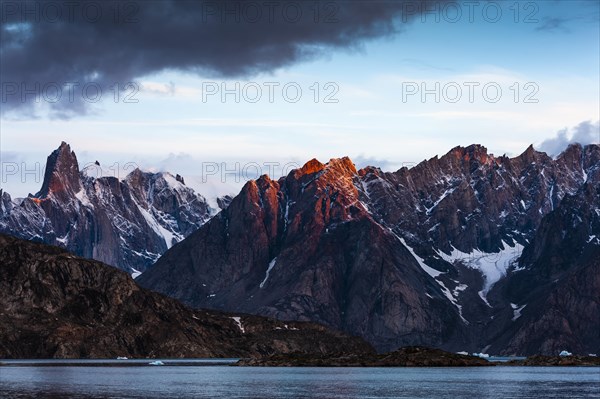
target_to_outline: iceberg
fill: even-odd
[[[474,353],[471,355],[478,357],[486,359],[490,357],[489,354],[481,353]]]
[[[564,350],[560,352],[559,356],[564,357],[572,356],[572,353],[569,352],[565,350]]]
[[[149,365],[156,366],[163,366],[164,364],[163,362],[158,360],[159,361],[154,361],[149,363]]]

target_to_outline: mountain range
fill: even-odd
[[[314,159],[276,182],[267,176],[248,182],[229,206],[191,235],[165,253],[153,267],[137,279],[141,285],[179,299],[191,306],[259,314],[285,320],[310,320],[364,338],[382,352],[402,346],[420,344],[458,351],[491,351],[502,354],[554,353],[566,347],[595,352],[600,344],[597,330],[599,295],[593,283],[598,260],[598,229],[600,165],[600,145],[572,145],[555,159],[530,147],[518,157],[495,157],[480,145],[454,148],[444,156],[431,158],[412,168],[387,173],[371,166],[357,171],[350,158],[333,159],[325,165]],[[559,298],[561,290],[574,290],[574,301],[554,305],[547,303],[554,297]],[[547,335],[547,324],[562,332]],[[560,258],[551,254],[559,250]]]
[[[238,195],[222,203],[222,210],[214,209],[179,176],[135,170],[122,180],[110,177],[96,178],[79,169],[75,155],[64,142],[48,159],[43,185],[38,193],[17,201],[1,192],[0,231],[23,238],[60,246],[80,256],[95,259],[135,274],[137,284],[179,300],[193,308],[258,315],[286,321],[308,321],[363,338],[381,352],[409,345],[426,345],[454,351],[487,352],[498,354],[555,354],[564,349],[581,354],[600,350],[600,145],[573,145],[554,158],[531,147],[517,157],[495,156],[480,145],[453,148],[449,153],[391,173],[372,166],[358,170],[349,158],[332,159],[326,165],[314,159],[276,181],[265,175],[247,182]]]
[[[47,159],[43,183],[39,192],[22,199],[13,200],[9,194],[0,190],[0,232],[11,234],[24,239],[37,241],[62,247],[77,255],[97,260],[112,265],[136,275],[146,270],[170,247],[197,229],[219,210],[210,207],[206,199],[187,186],[181,176],[166,172],[152,173],[135,169],[122,180],[112,176],[96,177],[97,171],[94,166],[80,171],[76,155],[64,141]]]

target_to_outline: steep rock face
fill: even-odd
[[[268,315],[284,319],[317,321],[366,338],[380,350],[390,350],[402,345],[424,344],[455,350],[481,351],[490,348],[496,317],[510,306],[510,298],[489,294],[495,286],[513,268],[524,247],[533,239],[544,216],[556,208],[564,197],[578,192],[586,181],[592,182],[600,172],[600,145],[572,145],[555,160],[531,147],[515,158],[492,156],[483,146],[455,147],[446,155],[425,161],[413,168],[390,173],[371,167],[357,171],[349,158],[331,160],[327,165],[313,160],[276,182],[265,176],[248,183],[227,209],[188,238],[167,252],[139,282],[145,286],[182,300],[191,305]]]
[[[530,354],[541,353],[555,355],[564,350],[580,354],[597,353],[600,348],[600,249],[600,178],[596,175],[587,178],[587,182],[575,195],[567,195],[556,209],[544,218],[533,240],[524,250],[518,264],[491,295],[506,298],[511,305],[498,309],[498,316],[489,329],[495,333],[492,348],[507,354],[517,353]]]
[[[370,354],[373,350],[364,341],[328,330],[321,326],[308,323],[286,323],[260,317],[241,314],[230,314],[190,309],[174,300],[138,287],[126,273],[95,261],[78,258],[59,248],[0,235],[0,358],[114,358],[118,356],[140,357],[242,357],[289,353],[321,354],[360,353]]]
[[[183,178],[178,179],[168,173],[151,173],[134,170],[122,181],[114,177],[92,177],[88,171],[80,171],[75,154],[65,142],[48,157],[43,185],[39,192],[14,204],[7,193],[2,193],[0,216],[0,231],[26,239],[39,241],[63,247],[78,255],[98,260],[130,272],[143,271],[176,242],[180,241],[197,229],[216,211],[210,208],[205,199],[183,183]]]
[[[314,160],[276,182],[264,176],[247,184],[227,208],[198,231],[166,253],[148,273],[139,277],[139,283],[195,306],[256,313],[286,320],[311,320],[366,338],[382,350],[418,342],[439,347],[451,338],[461,341],[464,325],[458,316],[459,310],[447,301],[441,287],[425,274],[416,260],[396,235],[376,222],[359,200],[359,193],[354,183],[357,172],[351,161],[345,157],[324,165]]]

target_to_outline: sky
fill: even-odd
[[[497,155],[517,156],[530,144],[555,156],[570,142],[600,143],[600,1],[427,1],[306,1],[206,2],[196,1],[102,2],[86,1],[69,11],[62,1],[52,2],[56,7],[23,8],[22,3],[2,0],[0,20],[0,151],[2,166],[1,188],[18,197],[39,190],[46,156],[65,140],[77,154],[81,166],[99,160],[105,173],[122,177],[134,167],[182,174],[188,183],[208,195],[235,192],[245,180],[266,172],[277,177],[313,158],[323,161],[348,155],[359,166],[373,165],[392,171],[447,152],[457,145],[481,144]]]

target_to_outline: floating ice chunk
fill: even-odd
[[[572,353],[569,352],[565,350],[564,350],[560,352],[559,356],[564,357],[572,356]]]
[[[117,357],[117,360],[128,360],[128,357],[124,357],[121,356]]]
[[[162,366],[165,364],[161,361],[157,360],[157,361],[150,362],[149,365],[156,366]]]
[[[474,353],[471,355],[478,357],[486,359],[490,357],[489,354],[483,353]]]

